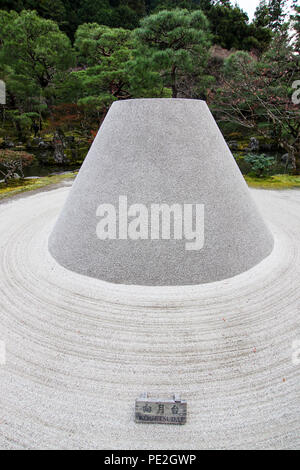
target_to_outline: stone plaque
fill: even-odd
[[[174,395],[172,399],[165,399],[149,398],[147,394],[143,394],[139,399],[136,399],[135,408],[135,421],[138,423],[172,424],[178,425],[182,425],[186,423],[187,413],[187,403],[185,400],[181,400],[179,396]]]

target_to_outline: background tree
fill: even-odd
[[[0,172],[4,177],[5,182],[7,185],[8,181],[17,177],[24,178],[23,168],[31,164],[34,159],[33,155],[26,152],[21,151],[5,150],[0,150]]]
[[[213,34],[213,42],[229,50],[231,49],[246,50],[256,49],[259,51],[265,50],[270,43],[271,39],[271,33],[265,26],[267,25],[254,23],[249,24],[247,14],[237,6],[230,5],[230,2],[218,2],[208,9],[206,13],[208,19],[210,23],[211,30]]]
[[[22,147],[41,152],[41,162],[53,163],[53,142],[62,142],[60,154],[65,162],[78,164],[103,119],[108,108],[114,100],[144,97],[183,97],[209,100],[227,138],[233,132],[240,137],[234,137],[236,147],[244,149],[245,140],[259,137],[264,151],[271,147],[273,152],[279,149],[288,154],[294,170],[299,167],[299,109],[291,100],[293,82],[299,79],[299,8],[297,0],[293,1],[293,30],[289,23],[285,0],[262,0],[253,21],[249,22],[247,15],[231,1],[224,0],[89,0],[0,0],[0,79],[6,81],[6,106],[0,106],[0,148]],[[140,27],[133,31],[141,20]]]
[[[55,22],[41,18],[34,11],[22,11],[19,15],[1,11],[0,16],[0,22],[2,26],[0,34],[0,62],[6,79],[8,102],[13,109],[7,116],[16,128],[20,141],[25,138],[24,130],[29,129],[36,123],[36,112],[39,116],[39,126],[41,129],[42,114],[53,101],[56,93],[55,83],[59,76],[66,74],[69,68],[74,62],[74,56],[70,41],[66,35],[60,31]]]
[[[260,2],[258,6],[255,11],[254,22],[258,27],[268,27],[270,24],[269,4],[268,0],[260,0]]]
[[[190,11],[202,10],[208,18],[213,36],[213,43],[229,49],[234,48],[242,50],[250,50],[254,48],[262,52],[270,42],[270,31],[268,27],[270,23],[270,16],[268,7],[268,21],[261,23],[259,21],[249,24],[247,15],[232,2],[228,0],[98,0],[18,0],[10,1],[0,0],[0,9],[7,10],[14,10],[20,13],[23,9],[36,10],[40,17],[56,21],[62,31],[66,32],[71,40],[74,40],[75,33],[79,25],[93,22],[115,28],[134,29],[139,26],[140,19],[147,15],[163,10],[186,9]],[[278,14],[278,4],[273,4],[274,15]]]
[[[292,103],[291,96],[293,91],[292,84],[300,74],[299,57],[295,54],[287,36],[278,35],[274,40],[270,49],[258,60],[245,52],[236,52],[225,60],[223,82],[217,93],[212,96],[212,106],[221,121],[233,124],[239,128],[249,129],[264,137],[265,141],[275,143],[278,148],[282,148],[288,153],[291,165],[296,173],[300,170],[300,123],[298,107]]]
[[[278,31],[286,23],[287,19],[287,0],[269,0],[269,6],[270,24],[273,29],[273,30]]]
[[[81,25],[76,33],[75,47],[77,52],[78,60],[81,70],[72,73],[72,79],[77,81],[81,90],[78,104],[89,105],[93,104],[99,111],[107,109],[114,100],[130,98],[130,88],[128,75],[127,64],[132,56],[132,35],[131,31],[120,28],[111,28],[93,23]]]
[[[59,26],[63,30],[70,34],[72,30],[72,13],[76,7],[76,3],[80,3],[81,0],[29,0],[0,0],[0,10],[13,10],[19,13],[23,10],[35,10],[38,14],[40,16],[46,19],[50,19],[56,22]],[[73,10],[71,7],[73,4]]]
[[[268,156],[264,154],[258,154],[260,155],[252,154],[246,154],[245,159],[246,163],[249,163],[251,167],[251,172],[254,176],[261,177],[266,176],[274,165],[276,164],[274,157]]]
[[[33,11],[22,11],[20,15],[11,17],[11,20],[7,21],[1,33],[2,42],[2,46],[0,50],[0,58],[2,63],[11,67],[14,71],[15,80],[24,81],[32,81],[40,90],[45,91],[52,83],[55,76],[58,72],[66,71],[73,62],[73,54],[71,44],[66,35],[60,31],[57,25],[52,21],[41,18]]]
[[[196,0],[153,0],[151,3],[151,11],[152,13],[156,13],[162,10],[171,10],[179,8],[180,9],[187,9],[190,11],[197,9],[200,7],[199,2]]]
[[[278,32],[285,24],[288,20],[287,0],[261,0],[255,12],[254,23],[258,26],[267,27],[276,32]]]
[[[204,64],[207,59],[210,43],[210,39],[208,31],[208,22],[202,11],[189,12],[188,10],[183,10],[178,9],[171,11],[162,11],[145,18],[141,22],[141,27],[135,30],[134,34],[139,46],[138,53],[147,59],[144,64],[153,70],[159,72],[162,78],[164,85],[172,88],[172,97],[176,98],[178,94],[178,83],[184,74],[191,72],[197,67],[200,75],[201,70],[200,66]]]
[[[299,55],[300,45],[300,7],[298,4],[298,0],[293,0],[293,13],[291,18],[292,20],[292,25],[294,32],[294,37],[295,41],[294,44],[295,50]]]

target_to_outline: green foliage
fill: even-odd
[[[257,155],[253,154],[247,154],[244,158],[245,161],[251,165],[251,170],[250,177],[252,173],[253,177],[254,176],[262,177],[268,174],[271,168],[275,165],[276,161],[273,157],[267,156],[264,154]]]
[[[42,115],[46,113],[50,104],[57,98],[58,88],[58,82],[65,80],[70,68],[75,62],[75,57],[70,40],[53,21],[40,18],[35,11],[24,11],[19,14],[12,12],[0,11],[0,23],[1,27],[0,38],[0,73],[6,83],[8,104],[12,109],[7,112],[6,116],[15,126],[19,140],[24,140],[30,133],[33,127],[37,130],[41,129]]]
[[[120,28],[111,28],[94,23],[81,25],[76,34],[75,47],[77,52],[79,64],[84,67],[78,71],[72,73],[73,79],[78,80],[79,86],[81,90],[81,97],[77,103],[87,106],[94,106],[99,109],[107,108],[114,100],[128,98],[130,97],[127,63],[131,59],[133,47],[131,31]]]
[[[23,80],[32,80],[40,89],[45,89],[52,81],[57,72],[67,70],[73,62],[73,54],[70,41],[59,29],[57,25],[53,21],[42,19],[34,11],[22,11],[19,16],[12,15],[9,21],[6,22],[1,34],[3,43],[0,54],[1,62],[6,64],[12,67],[16,76]]]
[[[295,188],[300,189],[300,176],[296,176],[283,174],[264,177],[263,178],[259,177],[244,176],[246,181],[250,187],[266,189],[273,190],[282,190],[291,189]]]
[[[295,41],[294,46],[295,44],[295,50],[298,51],[300,50],[300,7],[298,4],[298,0],[293,0],[293,14],[291,20],[292,18],[292,25],[295,33],[294,34]]]
[[[34,11],[23,11],[19,14],[0,11],[0,22],[2,26],[0,36],[1,40],[0,55],[0,60],[2,71],[2,75],[6,82],[7,88],[8,102],[14,109],[12,113],[7,116],[12,119],[17,130],[19,139],[23,139],[32,125],[32,117],[29,113],[38,113],[41,122],[41,114],[47,110],[47,106],[55,99],[56,90],[55,84],[59,76],[65,76],[69,68],[74,62],[74,55],[70,41],[66,35],[60,31],[55,22],[41,18]]]
[[[255,23],[249,24],[247,15],[240,9],[227,0],[41,0],[0,0],[0,9],[7,10],[14,10],[19,13],[23,10],[36,10],[40,17],[53,20],[58,24],[61,30],[66,32],[72,41],[78,26],[84,23],[96,23],[114,28],[134,29],[139,26],[140,19],[147,15],[163,10],[186,9],[190,11],[202,10],[209,20],[211,29],[214,36],[214,43],[230,49],[250,50],[254,48],[260,52],[265,50],[271,39],[270,22],[270,9],[268,8],[265,18],[260,12]],[[278,5],[282,2],[278,0],[271,0],[266,3],[275,3],[272,7],[272,14],[275,19],[278,14]]]
[[[14,10],[19,13],[23,10],[36,10],[39,16],[57,22],[62,31],[66,32],[72,40],[79,25],[88,22],[94,22],[112,27],[122,27],[130,29],[137,27],[140,19],[145,13],[146,9],[144,0],[14,0],[10,1],[6,0],[0,0],[0,10]]]
[[[287,18],[287,11],[286,11],[288,0],[269,0],[268,4],[270,21],[269,25],[276,31],[280,30],[285,23]]]
[[[29,134],[32,128],[33,123],[37,120],[39,120],[39,114],[34,112],[26,113],[21,113],[20,114],[18,110],[11,110],[13,111],[8,111],[8,116],[14,123],[18,129],[19,131],[19,140],[23,140],[23,137]]]
[[[293,1],[293,25],[295,34],[292,41],[288,29],[284,0],[262,0],[253,21],[249,23],[247,15],[229,0],[15,0],[0,0],[0,79],[6,82],[7,106],[0,106],[1,136],[7,140],[29,142],[32,137],[55,132],[59,129],[79,134],[87,143],[102,121],[107,110],[113,101],[130,98],[150,97],[180,97],[210,100],[215,115],[229,132],[244,129],[247,136],[260,136],[264,142],[282,149],[289,155],[295,171],[300,171],[299,110],[291,101],[293,81],[299,77],[300,9],[296,0]]]
[[[198,1],[192,0],[158,0],[152,2],[152,13],[156,13],[162,10],[171,10],[179,8],[180,9],[186,9],[190,11],[197,9],[200,6]]]
[[[53,175],[39,178],[22,180],[9,180],[7,184],[0,183],[0,200],[17,195],[18,194],[29,191],[40,190],[45,187],[61,184],[63,182],[67,180],[71,180],[75,178],[77,174],[76,172],[71,172],[67,174]]]
[[[237,6],[233,6],[228,3],[220,2],[213,6],[207,13],[208,18],[214,38],[214,43],[220,45],[224,48],[228,49],[249,50],[254,49],[261,52],[267,48],[271,40],[271,32],[266,28],[259,24],[249,24],[247,14]]]
[[[177,98],[178,90],[178,80],[182,74],[192,72],[207,60],[208,52],[210,45],[210,40],[208,32],[208,22],[204,14],[199,10],[191,13],[187,10],[175,9],[177,10],[169,11],[164,10],[145,18],[141,22],[141,27],[134,31],[136,40],[138,44],[137,65],[141,68],[141,62],[152,70],[159,72],[164,86],[172,88],[172,96]]]
[[[255,14],[254,23],[258,28],[262,27],[267,28],[277,33],[284,29],[288,20],[287,6],[288,0],[261,0],[256,10]]]
[[[247,68],[248,70],[255,66],[256,63],[253,57],[249,53],[242,51],[238,51],[231,54],[224,62],[224,73],[226,78],[235,77],[235,80],[242,79],[244,73],[244,69]]]
[[[127,29],[133,29],[138,26],[139,20],[145,13],[145,4],[144,0],[81,0],[78,5],[77,16],[79,21],[78,25],[85,23],[96,22],[99,24],[115,28],[120,27]]]
[[[128,60],[130,49],[132,48],[130,31],[122,28],[110,28],[106,26],[100,26],[98,23],[82,24],[76,32],[75,48],[78,52],[78,59],[80,64],[90,66],[104,64],[105,66],[118,60],[123,62]]]
[[[23,168],[31,164],[34,159],[33,155],[26,152],[21,151],[5,150],[0,150],[0,172],[4,177],[5,183],[7,184],[9,180],[17,177],[24,178]]]
[[[299,109],[293,104],[291,97],[293,90],[292,85],[299,72],[299,57],[295,52],[288,36],[284,30],[274,37],[271,47],[258,59],[244,52],[238,51],[225,60],[223,79],[215,93],[212,105],[215,110],[217,117],[223,121],[251,131],[263,137],[265,141],[274,143],[277,147],[282,149],[289,154],[294,171],[300,171],[300,128]]]
[[[260,0],[260,2],[257,8],[256,7],[254,22],[258,27],[268,27],[270,24],[270,20],[269,9],[268,0]]]

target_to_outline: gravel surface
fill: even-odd
[[[162,286],[195,285],[223,280],[246,271],[256,265],[270,254],[273,248],[273,239],[250,196],[248,187],[205,101],[184,99],[138,99],[113,102],[74,183],[73,188],[49,240],[49,249],[55,259],[64,267],[80,274],[119,284]],[[123,219],[118,208],[120,196],[126,196],[129,207],[134,204],[144,204],[148,210],[152,204],[178,205],[180,211],[184,204],[204,204],[204,222],[200,219],[200,226],[205,228],[205,241],[202,249],[186,251],[186,239],[150,239],[152,226],[150,213],[145,224],[149,239],[133,240],[123,234],[122,238],[101,240],[95,235],[97,223],[101,220],[95,215],[100,204],[112,204],[116,211],[117,224]],[[193,227],[197,226],[194,207]]]
[[[300,449],[300,366],[292,363],[292,342],[300,339],[300,288],[300,191],[251,191],[275,237],[275,246],[271,255],[248,272],[227,280],[198,286],[170,287],[151,287],[114,285],[68,271],[56,263],[47,250],[48,237],[69,192],[67,187],[0,204],[0,339],[7,344],[7,364],[0,366],[0,449],[187,449],[218,448]],[[145,391],[154,396],[168,397],[175,391],[188,401],[188,423],[183,426],[134,424],[134,399]]]

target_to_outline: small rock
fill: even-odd
[[[250,151],[258,151],[260,146],[258,139],[254,138],[256,137],[251,137],[250,140]]]

